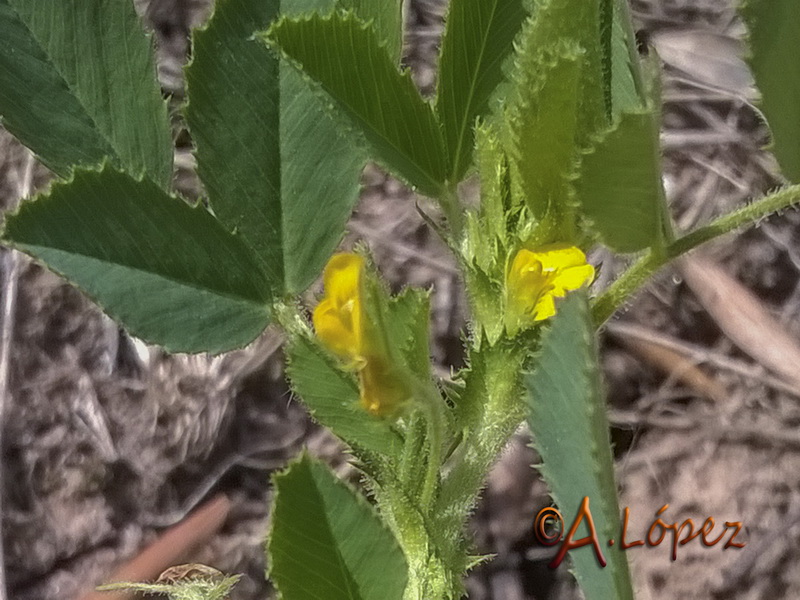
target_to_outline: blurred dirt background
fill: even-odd
[[[220,532],[186,558],[245,576],[232,597],[236,600],[267,599],[262,543],[268,520],[269,476],[305,445],[335,465],[343,476],[356,478],[333,438],[310,422],[283,382],[280,334],[269,330],[249,348],[220,357],[170,356],[130,338],[71,287],[24,257],[3,251],[4,338],[13,333],[7,377],[2,367],[2,528],[9,600],[77,599],[216,493],[226,493],[231,506]],[[602,347],[623,505],[631,508],[630,534],[640,540],[663,504],[667,523],[693,520],[742,521],[744,549],[707,548],[696,542],[679,548],[677,562],[670,561],[668,544],[628,551],[640,599],[800,598],[800,347],[800,214],[788,210],[751,230],[716,243],[662,274],[604,329]],[[677,228],[687,230],[780,184],[772,158],[760,149],[769,139],[758,118],[751,78],[740,56],[744,29],[730,0],[632,0],[640,41],[655,48],[664,65],[663,147],[666,184]],[[522,429],[492,474],[473,524],[479,550],[498,555],[471,575],[468,584],[472,600],[570,599],[580,597],[565,567],[553,572],[545,566],[554,552],[537,544],[531,532],[536,512],[549,503],[545,488],[528,466],[535,461]],[[460,341],[467,312],[454,260],[418,215],[411,193],[373,167],[363,175],[364,191],[344,245],[365,239],[391,284],[433,287],[433,353],[443,377],[463,360]],[[157,37],[161,84],[179,105],[189,32],[208,18],[210,0],[136,0],[137,7]],[[411,0],[408,11],[406,61],[423,91],[431,93],[435,84],[435,57],[446,7],[442,0]],[[29,190],[45,187],[49,178],[7,134],[0,135],[0,201],[6,210]],[[188,140],[179,134],[175,186],[187,196],[199,195]],[[599,249],[591,257],[603,267],[596,288],[601,289],[625,263]]]

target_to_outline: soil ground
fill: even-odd
[[[344,477],[357,478],[335,439],[309,421],[300,403],[289,396],[283,377],[279,333],[269,330],[247,349],[219,357],[167,355],[130,338],[68,284],[24,258],[3,251],[3,295],[18,283],[17,306],[5,326],[13,328],[13,349],[2,423],[2,528],[9,600],[76,599],[207,498],[220,491],[232,498],[232,510],[223,528],[192,560],[245,576],[232,597],[237,600],[268,598],[262,547],[270,498],[269,475],[305,446],[332,463]],[[742,521],[742,550],[688,544],[679,548],[677,561],[670,561],[668,544],[628,551],[640,599],[800,598],[800,419],[796,340],[800,340],[800,213],[788,210],[739,235],[729,237],[693,255],[694,263],[666,269],[606,327],[601,341],[623,506],[631,507],[631,533],[645,533],[660,507],[669,504],[664,521]],[[654,46],[663,64],[664,104],[662,141],[668,196],[677,227],[686,231],[780,184],[772,158],[761,149],[769,138],[759,120],[749,73],[741,59],[743,27],[730,0],[634,0],[632,5],[640,37]],[[488,487],[472,524],[480,551],[496,553],[496,559],[472,572],[468,584],[472,600],[559,600],[579,597],[568,571],[546,568],[551,553],[537,544],[531,532],[536,512],[549,503],[546,489],[529,466],[536,461],[521,430],[490,476]],[[434,358],[443,375],[463,360],[460,341],[468,313],[454,261],[416,211],[411,193],[373,167],[363,175],[364,191],[344,245],[366,241],[391,285],[432,287],[434,294],[432,322]],[[137,0],[137,6],[158,37],[161,84],[179,100],[188,31],[207,17],[208,0]],[[430,94],[435,82],[435,58],[445,7],[439,0],[415,0],[409,5],[406,59],[420,87]],[[17,200],[30,174],[34,190],[46,185],[48,178],[5,133],[0,138],[0,201],[6,209]],[[199,195],[187,141],[176,154],[176,186],[189,197]],[[591,258],[603,267],[598,289],[625,263],[599,249]],[[705,268],[699,278],[691,264]],[[775,322],[784,338],[775,340]]]

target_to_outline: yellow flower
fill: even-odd
[[[313,315],[313,322],[318,337],[327,348],[352,367],[364,364],[364,337],[362,295],[362,276],[364,268],[364,259],[356,254],[348,253],[334,254],[325,267],[323,278],[325,296],[315,309]]]
[[[534,250],[522,249],[517,253],[512,261],[508,272],[506,290],[507,312],[507,328],[513,334],[517,329],[548,318],[556,313],[555,298],[565,296],[567,292],[575,290],[591,282],[594,277],[594,268],[586,262],[586,255],[576,247],[563,244],[551,244]]]
[[[394,413],[410,396],[407,385],[392,366],[384,344],[369,323],[364,305],[364,258],[352,253],[341,253],[333,256],[326,266],[323,276],[325,295],[313,312],[313,321],[317,336],[326,348],[342,360],[347,368],[358,372],[361,406],[370,413],[377,416],[385,416]]]

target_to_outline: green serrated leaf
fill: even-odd
[[[476,146],[480,179],[481,201],[479,209],[467,211],[465,233],[461,253],[465,261],[471,267],[464,273],[469,281],[467,286],[478,322],[486,331],[491,342],[495,342],[500,332],[496,325],[502,325],[502,318],[498,319],[494,280],[503,281],[509,236],[509,222],[518,211],[512,202],[511,180],[509,159],[494,129],[487,124],[480,124],[476,129]]]
[[[618,538],[620,530],[619,510],[614,479],[614,466],[600,381],[592,322],[585,293],[575,291],[561,304],[549,330],[544,334],[535,371],[524,375],[529,409],[529,423],[534,439],[534,445],[542,459],[541,473],[550,488],[554,499],[568,524],[575,516],[584,497],[589,497],[591,511],[607,566],[601,568],[591,546],[578,549],[570,553],[576,576],[587,600],[632,599],[633,593],[626,556],[617,546],[609,548],[606,541]]]
[[[521,64],[523,76],[518,97],[510,110],[509,122],[514,124],[510,134],[512,139],[511,154],[516,166],[526,204],[537,219],[541,220],[548,216],[560,222],[559,216],[569,210],[571,190],[568,178],[572,173],[577,152],[579,89],[582,66],[585,61],[585,53],[574,45],[558,44],[551,53],[523,46]]]
[[[49,193],[25,204],[8,219],[1,240],[39,259],[84,290],[133,334],[175,352],[220,352],[244,345],[256,337],[269,322],[271,299],[266,278],[242,240],[225,230],[202,206],[193,207],[168,195],[149,180],[140,181],[107,167],[100,171],[76,171],[71,182],[54,185]]]
[[[472,351],[470,355],[472,359],[469,365],[458,373],[458,379],[463,386],[459,391],[455,404],[454,411],[457,423],[464,429],[474,426],[479,420],[485,405],[486,398],[490,392],[489,385],[493,382],[489,381],[489,365],[477,351]]]
[[[446,179],[447,171],[443,139],[432,109],[420,96],[407,72],[398,71],[385,47],[378,42],[372,28],[365,26],[353,13],[335,13],[325,17],[318,15],[296,20],[283,18],[270,28],[267,38],[309,76],[314,79],[362,134],[370,146],[374,158],[422,193],[434,197],[439,196]]]
[[[663,244],[665,227],[666,201],[662,183],[657,118],[655,110],[643,110],[622,114],[615,125],[597,138],[592,148],[583,155],[579,178],[575,183],[583,211],[589,218],[605,244],[618,252],[633,252]]]
[[[314,419],[332,431],[351,446],[387,456],[397,456],[402,448],[402,439],[392,428],[389,421],[368,414],[360,405],[358,387],[353,377],[341,371],[330,354],[309,339],[299,337],[292,340],[287,350],[288,362],[287,371],[295,391],[302,399]]]
[[[501,284],[479,268],[474,267],[465,275],[470,293],[471,304],[476,317],[475,321],[480,324],[480,328],[486,336],[487,341],[491,344],[496,343],[504,331],[503,313],[498,306],[499,299],[503,297],[503,289]]]
[[[272,529],[269,542],[270,576],[284,600],[401,600],[406,586],[408,569],[406,560],[396,540],[364,498],[341,481],[325,466],[305,455],[274,479],[276,494],[272,515]]]
[[[565,45],[578,48],[583,51],[579,91],[579,105],[576,135],[578,145],[582,147],[594,133],[606,126],[609,120],[610,112],[607,102],[603,71],[603,54],[601,44],[601,20],[600,3],[607,0],[534,0],[534,18],[523,42],[528,50],[522,50],[519,55],[526,61],[525,57]],[[520,69],[523,73],[530,67],[523,64]]]
[[[453,0],[450,4],[446,29],[442,43],[436,110],[443,128],[451,167],[450,180],[455,182],[461,179],[470,165],[474,143],[473,128],[477,118],[488,113],[490,97],[503,78],[503,64],[513,49],[513,42],[528,14],[522,0]]]
[[[282,61],[281,68],[281,152],[282,160],[283,252],[286,292],[297,293],[306,289],[319,275],[330,256],[343,237],[346,224],[359,197],[361,172],[366,160],[366,153],[356,137],[343,131],[331,118],[318,95],[310,90],[309,84],[294,68]]]
[[[607,96],[610,100],[612,119],[617,117],[623,112],[633,111],[641,108],[645,104],[645,100],[640,63],[627,0],[604,0],[604,10],[611,11],[609,22],[608,41],[609,48],[608,69],[608,89]]]
[[[216,215],[230,229],[238,232],[255,253],[277,291],[293,293],[301,292],[313,281],[340,240],[359,191],[359,176],[365,156],[353,139],[343,134],[328,114],[323,102],[295,70],[280,60],[253,36],[276,18],[280,3],[243,0],[221,1],[208,27],[195,35],[194,58],[186,73],[190,102],[186,109],[187,119],[197,147],[198,170],[208,192]],[[333,1],[316,0],[316,8],[333,7]]]
[[[402,359],[415,375],[420,379],[425,380],[431,377],[431,366],[429,346],[429,326],[430,298],[427,292],[415,288],[407,287],[402,293],[390,299],[387,307],[386,332],[390,342],[402,355]]]
[[[749,39],[751,54],[749,61],[758,87],[762,95],[761,105],[771,129],[773,140],[772,148],[786,177],[791,181],[800,182],[800,64],[796,58],[797,42],[800,37],[800,3],[795,0],[744,0],[742,11],[750,31]]]
[[[518,208],[513,203],[510,181],[510,171],[509,159],[498,136],[492,127],[485,125],[481,125],[476,130],[476,149],[478,158],[481,192],[480,219],[488,237],[494,237],[498,242],[504,242],[508,233],[507,220],[510,213]],[[490,257],[482,258],[478,257],[478,261],[485,270],[489,270]],[[490,249],[484,248],[483,253]],[[476,248],[480,253],[482,249]]]
[[[171,181],[173,150],[166,106],[157,84],[151,45],[135,13],[133,3],[111,0],[0,0],[0,116],[5,127],[36,154],[44,164],[59,175],[66,176],[74,165],[94,166],[108,158],[118,167],[137,177],[145,175],[166,189]]]
[[[366,23],[371,23],[379,40],[383,42],[394,64],[399,64],[401,58],[403,43],[403,0],[337,0],[337,4],[345,10],[350,10]]]

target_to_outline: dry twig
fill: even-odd
[[[736,359],[690,343],[670,337],[644,327],[620,321],[607,323],[605,327],[608,332],[616,336],[637,339],[669,349],[690,358],[700,364],[710,364],[740,376],[748,380],[757,382],[763,385],[796,397],[800,397],[800,388],[789,384],[767,373],[758,365],[752,365]]]
[[[703,306],[723,331],[737,346],[764,366],[795,386],[800,387],[800,373],[796,370],[800,360],[800,345],[786,333],[785,328],[772,317],[754,295],[713,262],[694,256],[680,260],[679,268],[687,283]]]
[[[695,361],[674,350],[646,340],[620,335],[617,339],[633,352],[669,376],[680,381],[702,396],[714,402],[723,401],[727,394],[725,387],[698,367]]]
[[[109,582],[131,582],[152,581],[170,566],[174,566],[188,557],[188,553],[210,539],[224,524],[230,509],[230,500],[224,495],[219,495],[206,503],[180,523],[164,532],[160,537],[132,560],[122,566],[109,578]],[[121,591],[115,593],[91,592],[81,598],[81,600],[126,600],[132,597],[131,592]]]

